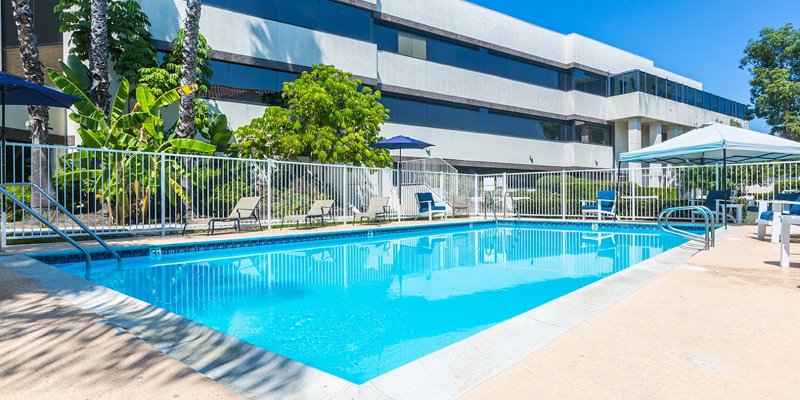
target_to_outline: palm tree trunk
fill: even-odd
[[[14,20],[17,28],[22,65],[25,77],[28,81],[40,85],[44,85],[44,67],[39,55],[37,37],[35,31],[31,5],[29,0],[11,0]],[[38,185],[48,193],[52,193],[47,150],[37,146],[46,143],[48,125],[49,119],[48,108],[44,106],[28,106],[27,110],[29,115],[32,147],[30,160],[31,166],[30,172],[31,182]],[[31,193],[31,207],[38,212],[42,211],[42,198],[36,190]]]
[[[110,83],[108,65],[109,46],[108,27],[108,4],[107,0],[91,0],[91,21],[89,71],[91,79],[91,98],[94,104],[108,115],[109,113],[110,99],[109,88]]]
[[[183,54],[183,67],[182,72],[181,85],[192,85],[196,83],[197,71],[197,61],[199,28],[199,24],[201,13],[201,0],[187,0],[186,17],[184,21],[184,26],[185,32]],[[194,121],[195,115],[195,94],[181,96],[179,115],[178,136],[184,138],[190,138],[194,136],[196,132]]]

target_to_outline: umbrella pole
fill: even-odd
[[[402,148],[400,148],[399,151],[398,173],[398,186],[399,204],[402,204]]]
[[[0,133],[0,184],[4,184],[6,179],[6,94],[4,88],[0,96],[2,104],[2,130]]]
[[[728,194],[727,169],[727,153],[726,149],[723,149],[723,168],[722,172],[723,176],[723,194],[726,195]],[[726,198],[724,203],[723,211],[723,215],[725,226],[726,231],[728,227],[728,205],[730,201],[730,198]]]

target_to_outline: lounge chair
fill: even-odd
[[[609,216],[615,219],[619,219],[616,212],[617,202],[617,191],[613,190],[601,190],[597,192],[597,200],[581,200],[581,210],[582,218],[586,219],[587,215],[596,215],[598,220],[602,220],[604,215]]]
[[[442,215],[445,220],[447,217],[448,211],[446,206],[444,205],[437,204],[434,198],[432,193],[428,192],[416,193],[419,204],[419,215],[427,215],[429,220],[432,220],[434,214],[438,214]]]
[[[781,246],[780,265],[782,268],[786,268],[790,267],[790,253],[791,231],[791,225],[800,225],[800,215],[785,215],[781,217],[780,225],[781,231],[780,240]],[[792,203],[796,203],[792,207],[800,205],[797,201]],[[773,232],[773,237],[776,236]]]
[[[353,219],[353,224],[354,226],[357,219],[363,221],[364,219],[373,220],[377,220],[380,218],[386,221],[391,210],[389,206],[390,198],[388,197],[374,197],[370,199],[367,210],[364,212],[355,212]]]
[[[257,209],[262,197],[255,196],[253,197],[244,197],[239,200],[227,217],[211,218],[191,219],[191,222],[208,224],[207,234],[213,234],[216,229],[216,224],[222,222],[233,222],[234,227],[237,231],[241,231],[241,222],[244,220],[254,220],[258,225],[260,230],[262,227],[257,213]],[[184,234],[190,221],[190,219],[184,217],[182,235]]]
[[[794,205],[784,202],[800,202],[800,194],[796,193],[782,193],[775,195],[775,199],[781,203],[774,203],[771,201],[758,201],[758,218],[756,222],[758,226],[758,239],[763,240],[765,236],[767,226],[771,227],[772,243],[778,243],[780,239],[780,226],[782,217],[786,215],[800,215],[800,205]]]
[[[727,203],[730,200],[732,193],[730,190],[720,191],[722,190],[713,190],[709,191],[705,199],[704,205],[713,212],[715,218],[715,222],[722,218],[726,218],[727,214],[727,207],[724,207],[722,213],[719,212],[719,205]]]
[[[452,206],[454,214],[460,212],[458,211],[463,211],[464,215],[469,213],[469,198],[466,196],[455,196],[453,199]]]
[[[285,216],[283,216],[281,230],[286,223],[295,222],[297,227],[299,227],[300,222],[308,223],[316,219],[320,220],[321,225],[324,225],[325,219],[328,218],[333,222],[333,213],[332,213],[334,201],[332,200],[316,200],[312,205],[307,213]]]

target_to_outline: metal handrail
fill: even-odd
[[[86,248],[70,237],[63,231],[7,190],[6,187],[28,187],[39,192],[45,198],[53,204],[63,213],[67,216],[89,235],[93,239],[97,242],[117,260],[119,266],[122,262],[122,257],[93,231],[48,193],[39,186],[33,183],[8,183],[0,184],[0,193],[8,198],[68,242],[84,254],[87,266],[87,276],[91,267],[91,254]]]
[[[497,215],[496,206],[494,198],[493,193],[492,191],[489,191],[485,192],[488,197],[488,200],[484,208],[484,218],[486,218],[486,211],[485,213],[486,208],[490,205],[492,210],[494,219],[496,223],[498,223],[498,219]]]
[[[715,245],[715,237],[714,214],[710,209],[704,206],[685,206],[683,207],[674,207],[665,209],[659,214],[658,221],[658,226],[664,231],[687,239],[700,241],[704,243],[704,250],[708,250]],[[699,214],[703,217],[704,223],[704,234],[701,235],[677,228],[671,225],[670,218],[673,214],[682,211],[687,211]]]

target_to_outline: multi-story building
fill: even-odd
[[[201,31],[213,48],[214,89],[209,100],[228,117],[235,128],[262,114],[265,106],[259,93],[277,90],[314,64],[330,64],[351,72],[366,85],[380,89],[391,116],[383,131],[386,137],[403,134],[435,144],[429,156],[442,158],[464,171],[613,168],[616,154],[661,142],[708,121],[739,122],[746,126],[744,105],[706,92],[699,82],[656,67],[653,61],[576,34],[560,34],[461,0],[203,0]],[[152,23],[151,30],[159,50],[166,51],[180,26],[186,6],[182,0],[139,0]],[[5,60],[14,43],[4,29]],[[34,0],[34,4],[56,2],[52,0]],[[66,38],[55,44],[62,49]],[[70,128],[54,126],[56,132]],[[421,151],[411,156],[427,156]]]

